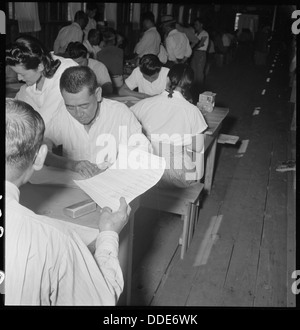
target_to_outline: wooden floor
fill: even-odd
[[[248,60],[238,60],[221,68],[213,68],[207,78],[206,89],[217,93],[216,105],[229,107],[230,113],[222,128],[222,133],[240,136],[240,141],[248,140],[248,146],[244,154],[237,153],[240,146],[218,145],[215,176],[212,190],[209,196],[204,196],[193,240],[184,260],[180,260],[180,247],[177,242],[183,227],[179,216],[143,209],[139,210],[135,225],[133,286],[132,293],[132,306],[257,306],[278,307],[295,306],[295,298],[291,292],[291,273],[295,264],[295,173],[277,173],[276,168],[281,162],[295,157],[295,137],[290,130],[292,111],[289,102],[288,69],[284,55],[281,51],[275,64],[273,61],[278,49],[274,49],[270,54],[267,66],[258,68]],[[258,115],[253,115],[255,107],[260,107]]]

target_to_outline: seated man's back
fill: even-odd
[[[118,47],[114,46],[106,46],[101,49],[97,54],[97,60],[103,63],[107,68],[111,76],[118,75],[122,75],[123,73],[123,61],[124,53],[122,49]]]
[[[114,296],[107,287],[104,277],[91,253],[76,233],[58,220],[38,215],[18,203],[18,197],[19,192],[16,186],[7,181],[6,186],[6,268],[5,305],[115,305],[116,301]],[[121,286],[123,281],[121,268],[117,265],[117,260],[111,260],[112,264],[116,268],[116,275]],[[73,273],[74,267],[78,271],[78,275]],[[121,293],[116,282],[115,288]]]

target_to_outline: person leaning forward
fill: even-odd
[[[131,112],[126,105],[117,101],[102,98],[102,90],[97,84],[97,80],[94,72],[88,66],[76,66],[65,70],[60,79],[60,89],[67,111],[61,111],[56,113],[56,117],[51,122],[45,134],[47,144],[50,150],[54,146],[63,145],[63,156],[59,156],[49,152],[46,159],[45,164],[51,166],[67,169],[77,172],[86,178],[96,175],[110,166],[116,160],[120,144],[133,148],[137,147],[147,151],[152,151],[149,140],[142,133],[142,127],[136,118]]]
[[[36,214],[19,203],[20,192],[19,188],[29,180],[33,172],[42,168],[47,152],[47,147],[43,142],[45,124],[40,114],[24,101],[12,99],[6,99],[6,187],[5,210],[6,229],[5,252],[5,305],[45,305],[49,306],[64,305],[74,306],[89,305],[115,305],[124,288],[124,281],[118,258],[119,234],[127,222],[130,209],[123,197],[120,198],[120,206],[118,211],[113,213],[109,208],[104,207],[99,217],[98,227],[99,231],[95,244],[96,249],[93,255],[75,231],[59,220]]]

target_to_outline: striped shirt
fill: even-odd
[[[111,231],[105,231],[98,234],[95,243],[96,248],[93,255],[75,231],[71,229],[65,222],[36,214],[25,207],[19,204],[19,189],[13,183],[6,181],[6,208],[5,273],[5,305],[67,305],[71,306],[78,305],[115,305],[123,289],[124,284],[123,277],[118,258],[118,234]]]

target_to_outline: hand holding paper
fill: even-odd
[[[127,204],[123,196],[120,199],[120,205],[119,210],[113,213],[111,211],[108,207],[104,207],[101,211],[101,213],[99,223],[99,228],[100,232],[105,231],[114,231],[119,234],[128,221],[128,217],[130,212],[130,208]]]

